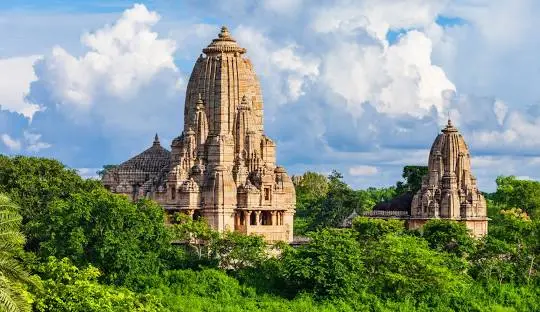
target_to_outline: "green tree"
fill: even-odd
[[[387,220],[370,218],[364,217],[357,217],[353,222],[353,229],[357,234],[360,240],[364,242],[375,241],[385,237],[388,234],[392,233],[397,234],[402,234],[405,230],[404,221],[392,219]]]
[[[515,208],[511,209],[502,209],[497,216],[493,216],[493,220],[490,222],[489,233],[480,243],[478,250],[471,258],[473,265],[472,274],[478,280],[487,285],[507,283],[513,283],[517,285],[540,285],[540,266],[539,262],[540,256],[540,222],[531,219],[520,209]]]
[[[512,208],[516,207],[522,209],[533,218],[540,216],[540,182],[528,180],[520,180],[513,176],[508,176],[506,177],[500,176],[496,178],[497,189],[493,196],[494,201],[499,204],[503,204],[507,207]]]
[[[405,181],[404,182],[400,181],[396,183],[396,194],[410,193],[415,194],[420,190],[422,182],[422,178],[428,173],[428,166],[404,166],[402,176]]]
[[[383,299],[400,300],[406,300],[414,302],[418,305],[426,305],[432,307],[440,305],[448,307],[453,297],[460,296],[470,285],[471,279],[462,271],[456,271],[454,267],[463,267],[464,265],[449,264],[450,262],[461,261],[455,257],[451,258],[430,248],[427,242],[421,238],[405,235],[388,234],[381,239],[368,245],[364,254],[363,260],[366,271],[369,276],[368,287],[374,294]]]
[[[21,217],[17,212],[19,208],[6,196],[0,194],[0,308],[4,311],[10,312],[19,311],[30,311],[29,294],[23,289],[22,285],[26,283],[34,284],[32,279],[27,271],[23,267],[18,259],[23,251],[23,247],[25,239],[20,231]]]
[[[361,207],[361,198],[342,180],[343,176],[338,171],[333,171],[328,178],[329,182],[326,197],[321,200],[319,204],[312,209],[312,219],[309,227],[310,231],[320,227],[335,227],[340,226],[344,219],[350,215],[355,209],[359,210]]]
[[[295,185],[296,197],[296,212],[294,220],[294,230],[296,234],[304,234],[311,226],[315,212],[320,210],[320,206],[322,201],[326,196],[329,187],[327,177],[321,174],[313,172],[307,172],[302,175],[299,183]]]
[[[104,278],[108,281],[120,284],[129,284],[135,281],[140,274],[156,274],[165,265],[161,259],[162,255],[170,251],[170,241],[171,237],[164,224],[164,216],[163,209],[154,202],[143,200],[133,204],[126,196],[112,194],[103,188],[97,188],[89,192],[75,193],[64,199],[57,199],[53,201],[46,207],[47,211],[39,218],[29,222],[29,228],[35,233],[41,233],[39,255],[43,257],[54,256],[61,258],[66,257],[70,259],[78,266],[94,265],[104,273]]]
[[[34,311],[45,312],[66,312],[70,311],[91,312],[114,312],[123,311],[127,312],[136,311],[144,312],[165,311],[157,297],[147,294],[139,294],[122,287],[117,287],[100,284],[97,280],[101,274],[97,268],[90,266],[81,269],[75,266],[66,258],[59,260],[51,256],[45,263],[38,265],[35,269],[43,277],[43,290],[37,292],[36,301],[34,305]]]
[[[422,237],[427,240],[431,248],[441,251],[448,252],[460,257],[465,256],[473,252],[475,247],[475,242],[465,224],[450,220],[431,220],[426,223],[422,229]]]
[[[26,249],[32,251],[37,251],[41,241],[39,237],[43,234],[28,228],[28,221],[41,219],[43,215],[48,213],[48,206],[53,200],[69,198],[71,194],[83,191],[87,191],[100,186],[99,181],[89,180],[84,180],[79,176],[75,170],[69,169],[59,162],[55,160],[41,158],[20,156],[10,157],[0,155],[0,192],[4,193],[20,206],[20,213],[23,218],[22,229],[27,239],[26,245]]]
[[[310,234],[311,243],[294,249],[287,249],[284,253],[282,260],[283,266],[284,281],[289,284],[289,290],[297,292],[307,291],[314,294],[320,298],[336,298],[354,296],[363,289],[365,284],[366,272],[363,266],[361,247],[351,230],[345,229],[324,229]]]

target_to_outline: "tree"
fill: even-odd
[[[364,217],[360,217],[353,220],[352,229],[356,232],[358,236],[360,241],[366,242],[371,241],[375,241],[384,238],[386,235],[391,233],[396,234],[402,234],[405,230],[404,221],[391,219],[387,220],[380,219],[376,219]]]
[[[315,212],[320,210],[320,205],[323,199],[325,198],[328,191],[328,181],[327,177],[321,174],[313,172],[306,172],[301,178],[299,183],[295,185],[296,197],[296,212],[294,220],[294,230],[296,234],[304,234],[311,226]]]
[[[475,247],[475,242],[465,224],[450,220],[431,220],[426,223],[422,229],[422,237],[427,240],[431,248],[441,251],[448,252],[460,257],[465,256],[473,252]]]
[[[32,279],[16,258],[22,254],[25,238],[19,230],[22,218],[17,212],[19,208],[5,195],[0,195],[0,308],[4,311],[8,312],[21,311],[30,311],[30,306],[28,298],[28,294],[21,286],[25,283],[35,284]]]
[[[133,204],[127,197],[113,194],[101,187],[88,192],[75,193],[64,199],[57,199],[53,201],[46,207],[47,211],[38,218],[29,222],[28,227],[35,233],[41,233],[38,255],[44,258],[51,256],[62,258],[67,257],[78,266],[94,265],[104,273],[103,279],[113,283],[128,285],[136,280],[138,275],[145,274],[157,274],[164,266],[162,256],[170,251],[170,245],[171,237],[164,224],[164,213],[162,208],[155,203],[147,200],[142,200]]]
[[[405,182],[400,181],[396,183],[396,194],[402,194],[407,192],[415,194],[420,190],[422,182],[422,178],[428,173],[428,166],[404,166],[402,176]]]
[[[453,297],[460,296],[470,287],[471,279],[462,271],[456,271],[455,267],[464,267],[464,265],[457,265],[452,262],[462,261],[456,257],[451,258],[444,254],[431,249],[426,241],[421,238],[407,235],[396,235],[391,233],[384,236],[379,240],[366,246],[363,260],[366,272],[369,276],[367,288],[381,299],[413,301],[418,305],[426,305],[430,307],[440,305],[448,307]]]
[[[361,206],[361,199],[346,183],[342,181],[343,177],[339,172],[333,171],[328,178],[329,182],[328,187],[328,191],[325,197],[316,205],[312,211],[312,219],[308,229],[313,230],[320,227],[335,227],[340,226],[344,219],[352,213],[355,209],[359,209]]]
[[[289,284],[289,290],[299,292],[308,291],[321,298],[336,298],[354,296],[365,287],[366,272],[363,265],[361,248],[352,231],[348,229],[323,229],[310,235],[311,240],[308,245],[301,246],[296,249],[286,249],[282,259],[284,273],[283,280]]]
[[[540,216],[540,181],[520,180],[513,176],[504,177],[500,176],[496,178],[497,189],[493,197],[494,201],[499,204],[502,204],[509,208],[519,208],[524,210],[528,214],[534,218]]]
[[[43,291],[38,291],[34,305],[34,310],[41,312],[63,312],[73,311],[98,312],[137,311],[141,312],[164,311],[163,307],[156,297],[148,294],[139,294],[122,287],[117,287],[101,284],[97,281],[101,274],[99,270],[91,265],[84,268],[78,268],[67,258],[60,260],[50,256],[45,263],[37,265],[35,269],[43,277]]]
[[[0,191],[9,196],[20,208],[19,212],[23,218],[22,225],[22,229],[27,239],[26,245],[26,249],[32,251],[38,251],[40,242],[39,238],[43,233],[33,231],[27,227],[28,221],[42,218],[43,215],[48,213],[47,207],[53,200],[69,198],[71,194],[83,191],[87,191],[101,186],[98,181],[82,179],[75,170],[69,169],[59,162],[55,160],[33,157],[18,156],[14,157],[9,157],[0,155]]]
[[[490,234],[481,241],[477,252],[470,257],[473,264],[472,273],[478,280],[489,285],[494,281],[498,284],[507,283],[513,283],[519,285],[540,285],[540,222],[531,219],[520,209],[515,208],[500,210],[499,214],[494,216],[490,224]]]

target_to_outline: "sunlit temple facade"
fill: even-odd
[[[449,119],[448,124],[436,138],[431,148],[428,160],[428,174],[423,177],[421,189],[410,198],[411,194],[405,194],[388,203],[376,206],[373,211],[365,213],[364,216],[387,219],[405,219],[408,229],[418,229],[431,219],[442,219],[453,220],[464,223],[474,237],[482,237],[488,233],[488,223],[486,203],[484,196],[478,189],[476,178],[472,175],[470,153],[467,145],[463,137]],[[350,226],[352,215],[344,221],[344,226]]]
[[[428,162],[428,173],[423,179],[421,188],[412,200],[409,224],[410,228],[419,228],[430,219],[436,218],[456,220],[464,223],[474,236],[482,236],[487,234],[487,227],[488,223],[486,203],[484,197],[478,189],[476,178],[472,175],[469,149],[463,137],[449,120],[447,125],[437,137],[432,145]]]
[[[115,168],[107,171],[101,182],[112,192],[128,195],[131,199],[148,198],[157,200],[171,216],[174,212],[181,212],[194,217],[204,217],[215,230],[222,231],[238,231],[242,233],[262,235],[268,242],[293,240],[293,219],[295,211],[295,190],[291,179],[284,168],[276,165],[276,144],[263,132],[263,102],[260,85],[251,63],[245,56],[246,50],[238,45],[224,26],[219,35],[205,48],[196,62],[187,86],[184,111],[184,128],[181,134],[172,141],[170,152],[161,146],[157,134],[151,147]]]

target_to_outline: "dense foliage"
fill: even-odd
[[[429,222],[419,231],[407,231],[402,221],[356,218],[351,228],[339,228],[343,219],[355,211],[359,213],[404,192],[415,192],[421,180],[423,167],[405,167],[402,181],[396,187],[355,190],[343,182],[341,174],[334,172],[328,177],[315,173],[306,173],[297,186],[297,232],[309,237],[310,243],[293,248],[283,243],[268,247],[260,237],[213,231],[204,220],[192,220],[183,215],[177,215],[174,224],[165,226],[161,207],[150,201],[130,202],[127,198],[109,193],[96,181],[82,179],[72,170],[55,161],[37,158],[0,156],[0,192],[8,196],[0,196],[0,310],[12,311],[204,311],[540,311],[540,223],[538,218],[540,183],[508,177],[497,178],[498,191],[488,196],[490,219],[489,236],[473,240],[464,226],[451,221],[435,220]],[[17,305],[8,310],[5,297]]]

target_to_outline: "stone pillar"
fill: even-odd
[[[275,226],[276,224],[277,226],[277,212],[275,211],[271,211],[271,225]]]
[[[259,226],[260,224],[260,217],[261,211],[255,211],[256,217],[256,225]]]

